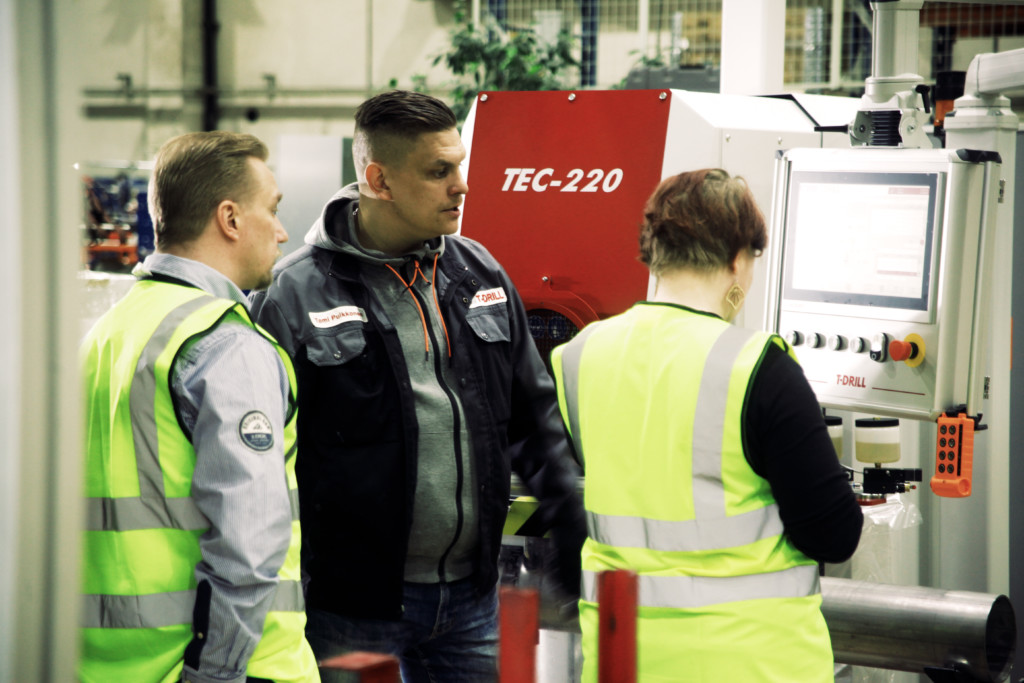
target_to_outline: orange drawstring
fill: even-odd
[[[425,349],[425,354],[429,357],[429,340],[427,326],[423,310],[414,294],[412,298],[419,312],[421,318],[421,322],[423,326]],[[407,283],[401,275],[389,264],[385,264],[388,269],[398,278],[408,290],[415,281],[417,272],[414,272],[413,280]],[[417,263],[416,271],[420,270]]]
[[[430,282],[433,299],[438,312],[446,340],[448,357],[452,357],[450,340],[445,321],[438,302],[435,284],[436,280],[436,273],[438,254],[435,254],[433,265],[432,278]],[[393,268],[390,264],[385,264],[388,269],[398,278],[407,289],[410,289],[418,277],[426,278],[422,272],[418,260],[414,262],[414,275],[410,282],[407,283],[398,271]],[[425,352],[429,357],[429,340],[427,323],[424,312],[418,301],[416,296],[412,294],[413,301],[419,312],[424,333]]]
[[[438,258],[438,254],[436,252],[435,254],[432,273],[431,288],[434,300],[446,339],[448,357],[451,358],[452,356],[450,340],[443,315],[438,302],[435,284],[436,280],[436,271]]]

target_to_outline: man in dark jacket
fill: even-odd
[[[304,569],[309,573],[307,637],[320,659],[356,649],[399,655],[405,681],[492,681],[495,675],[497,558],[509,497],[511,468],[540,501],[539,515],[552,527],[561,558],[558,575],[566,592],[579,590],[579,552],[585,533],[581,501],[575,490],[576,473],[557,408],[554,385],[530,337],[523,304],[501,265],[478,243],[455,235],[467,186],[460,167],[466,156],[451,110],[439,100],[419,93],[392,91],[369,99],[357,110],[353,154],[359,181],[333,196],[306,237],[306,245],[278,264],[272,286],[252,298],[254,317],[293,355],[299,387],[299,456],[297,466],[304,533]]]

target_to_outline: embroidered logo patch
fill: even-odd
[[[469,308],[474,308],[478,307],[495,305],[507,302],[507,297],[503,288],[499,287],[492,289],[479,291],[473,298]]]
[[[314,326],[318,328],[329,328],[345,322],[360,321],[365,323],[368,320],[363,309],[356,306],[343,306],[322,312],[309,312],[309,316]]]
[[[263,413],[259,411],[251,411],[244,415],[239,424],[239,435],[243,442],[252,449],[258,451],[265,451],[271,448],[274,443],[273,429],[269,418]]]

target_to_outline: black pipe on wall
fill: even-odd
[[[203,95],[202,127],[204,131],[217,130],[219,126],[220,110],[218,92],[217,61],[217,45],[220,26],[217,20],[217,13],[216,0],[203,0],[202,11]]]
[[[507,0],[488,0],[487,7],[488,12],[492,15],[502,30],[507,28]]]
[[[599,21],[599,5],[598,0],[582,0],[581,6],[582,33],[580,86],[584,87],[596,85],[596,75],[597,41]]]

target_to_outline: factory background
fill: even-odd
[[[0,218],[6,247],[0,251],[0,318],[8,329],[0,338],[3,369],[0,373],[0,681],[61,681],[73,679],[77,584],[77,538],[80,519],[78,399],[76,350],[83,320],[83,235],[87,218],[87,177],[126,177],[134,193],[160,143],[178,133],[212,127],[252,133],[267,141],[286,196],[281,212],[294,248],[309,225],[300,200],[322,201],[344,177],[345,139],[351,135],[354,110],[367,95],[392,87],[423,89],[447,100],[458,81],[443,62],[460,18],[494,17],[493,40],[502,40],[530,28],[542,43],[556,43],[561,30],[570,35],[575,65],[561,72],[563,89],[672,88],[715,91],[722,85],[723,33],[758,30],[729,19],[737,6],[783,35],[782,90],[858,96],[871,67],[870,6],[863,0],[480,0],[465,4],[447,0],[180,0],[0,0]],[[925,2],[921,17],[918,72],[931,84],[940,72],[965,69],[973,55],[1024,47],[1024,6],[1010,2]],[[287,165],[309,153],[316,158],[302,169]],[[763,60],[754,54],[745,56],[753,73]],[[1020,114],[1024,100],[1013,99],[1014,110]]]

